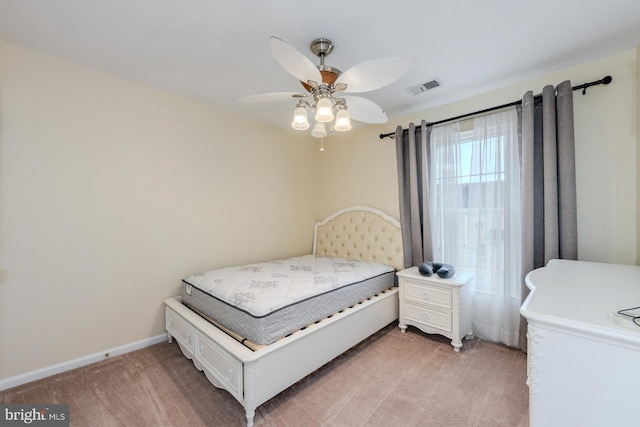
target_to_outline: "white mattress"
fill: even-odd
[[[267,344],[291,332],[363,300],[394,285],[395,269],[385,264],[311,255],[306,255],[287,259],[215,270],[189,276],[183,280],[183,302],[237,334],[259,344]]]

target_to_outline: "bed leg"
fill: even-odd
[[[247,427],[251,427],[255,424],[254,423],[255,410],[251,410],[247,409],[246,412],[247,423]]]

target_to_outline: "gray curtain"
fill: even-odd
[[[549,260],[556,258],[577,260],[577,224],[575,158],[573,114],[573,93],[570,81],[566,81],[555,87],[546,85],[541,96],[534,97],[532,92],[528,92],[524,95],[520,111],[521,117],[522,201],[523,228],[522,243],[522,302],[528,296],[529,290],[524,283],[524,277],[532,270],[546,265]],[[526,319],[522,318],[520,329],[520,346],[526,350]]]
[[[421,126],[417,128],[412,122],[405,133],[400,125],[397,129],[395,137],[396,145],[400,208],[400,220],[403,240],[404,260],[405,267],[416,266],[425,261],[432,261],[433,256],[431,226],[429,217],[428,196],[429,185],[428,178],[428,167],[429,137],[431,128],[426,126],[426,122],[422,121]]]

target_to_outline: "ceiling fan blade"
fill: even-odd
[[[386,123],[388,120],[386,113],[382,109],[382,108],[375,103],[365,98],[354,96],[342,96],[346,103],[352,119],[363,122],[370,123]]]
[[[305,56],[297,50],[284,41],[272,35],[271,40],[271,49],[273,54],[276,59],[285,70],[302,82],[306,83],[310,80],[317,82],[322,82],[322,77],[320,72],[316,66]]]
[[[366,92],[378,89],[392,83],[404,75],[413,66],[413,60],[409,58],[395,57],[387,57],[366,61],[352,67],[340,75],[334,84],[344,83],[348,86],[343,92],[347,93]]]
[[[294,92],[273,92],[269,93],[266,93],[246,96],[238,99],[234,99],[234,102],[244,102],[248,103],[255,102],[269,102],[290,100],[294,98],[299,98],[303,97],[308,96]]]

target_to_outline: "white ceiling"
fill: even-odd
[[[296,100],[264,104],[233,103],[234,98],[266,92],[300,90],[300,84],[278,64],[271,54],[269,40],[272,35],[285,40],[317,64],[318,60],[308,49],[310,42],[320,36],[333,40],[336,47],[325,63],[343,71],[365,60],[391,56],[411,57],[415,66],[400,80],[380,90],[360,95],[377,103],[392,117],[398,117],[605,56],[636,48],[640,42],[640,0],[610,0],[600,3],[581,0],[437,0],[326,0],[321,2],[283,0],[0,0],[0,39],[119,76],[202,101],[219,108],[279,126],[288,127]],[[405,88],[434,78],[441,82],[441,87],[416,96],[409,95]]]

